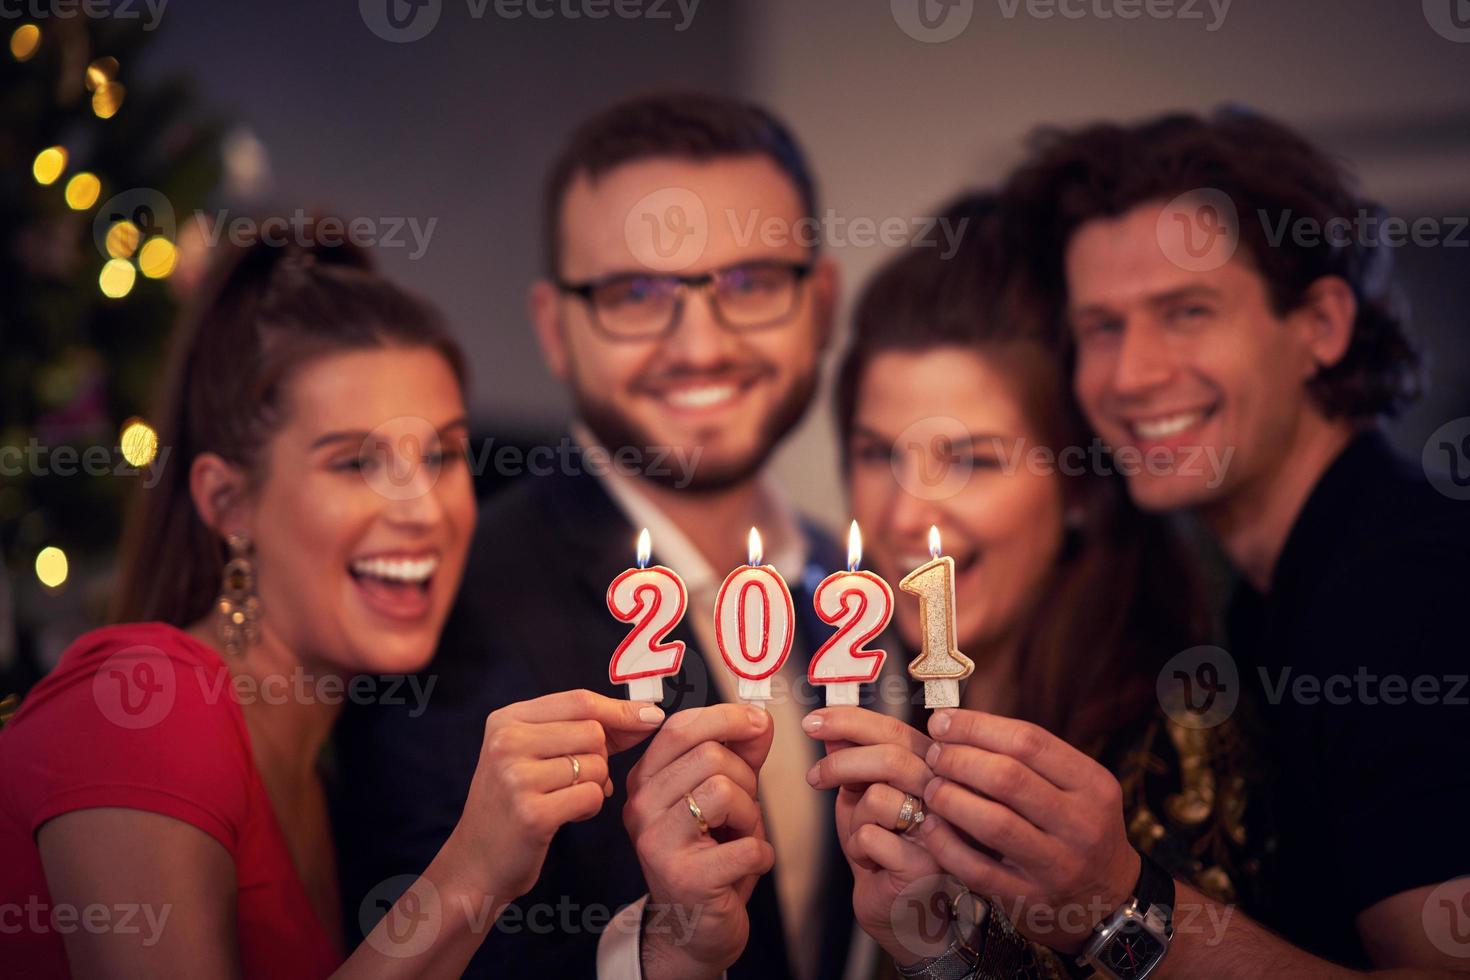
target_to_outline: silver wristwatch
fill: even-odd
[[[938,955],[907,967],[895,963],[898,974],[907,980],[967,980],[975,975],[981,958],[981,945],[989,908],[987,903],[976,899],[966,888],[952,909],[950,926],[953,939],[948,948]],[[960,906],[964,898],[969,898],[970,911],[962,913]]]
[[[1173,934],[1172,913],[1175,900],[1175,885],[1171,876],[1148,856],[1141,853],[1140,877],[1130,901],[1097,926],[1094,935],[1077,961],[1077,967],[1092,970],[1107,980],[1143,980],[1154,972],[1167,954]]]

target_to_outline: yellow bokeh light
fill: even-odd
[[[92,97],[92,107],[96,116],[102,119],[108,119],[115,115],[123,103],[126,92],[125,87],[119,82],[106,82],[97,88]]]
[[[36,52],[40,46],[41,36],[39,28],[36,24],[25,24],[15,30],[10,39],[10,50],[12,55],[17,61],[24,62],[30,59]]]
[[[33,176],[40,185],[49,185],[55,182],[64,171],[68,160],[67,150],[60,146],[52,146],[38,153],[33,163]]]
[[[65,198],[68,205],[75,210],[84,210],[90,208],[96,203],[101,191],[100,180],[93,174],[89,172],[80,172],[72,177],[67,184],[65,192]]]
[[[106,247],[110,258],[126,259],[131,257],[137,250],[141,234],[139,229],[132,222],[124,220],[113,224],[106,235]]]
[[[132,290],[136,280],[136,271],[133,265],[125,259],[113,258],[105,264],[99,276],[99,285],[104,295],[110,298],[123,298]]]
[[[69,568],[67,558],[63,550],[54,546],[48,546],[38,553],[35,563],[35,569],[38,579],[49,588],[57,588],[67,580]]]
[[[140,468],[151,463],[156,456],[158,448],[158,437],[156,431],[143,419],[134,417],[126,422],[121,430],[119,443],[122,454],[130,465]]]
[[[88,90],[94,92],[115,78],[119,67],[117,60],[110,55],[93,61],[86,69],[86,86]]]
[[[154,237],[146,242],[139,253],[138,262],[139,267],[144,276],[155,279],[165,278],[173,272],[177,263],[177,250],[173,244],[163,237]]]

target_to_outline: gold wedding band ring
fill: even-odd
[[[685,793],[685,799],[689,809],[697,825],[700,834],[705,835],[709,833],[709,826],[700,808],[691,793]]]
[[[581,765],[578,759],[573,755],[568,754],[564,757],[570,762],[572,770],[572,776],[570,785],[574,786],[580,781],[581,769]]]
[[[926,814],[919,800],[911,794],[907,794],[899,811],[895,831],[904,834],[920,825],[926,819]]]

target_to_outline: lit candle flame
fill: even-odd
[[[928,538],[928,547],[931,558],[936,558],[940,556],[941,552],[941,544],[940,533],[936,525],[931,525]]]
[[[651,554],[651,540],[649,532],[647,528],[643,528],[640,532],[637,543],[637,568],[642,569],[647,567]]]
[[[857,571],[861,562],[862,552],[862,539],[857,521],[853,520],[850,525],[848,537],[847,568],[849,572]]]
[[[762,540],[758,531],[755,527],[752,527],[749,533],[748,540],[748,564],[751,566],[758,566],[762,563],[763,553]]]

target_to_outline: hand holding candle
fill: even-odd
[[[825,685],[827,706],[859,704],[860,684],[872,682],[878,678],[887,655],[885,650],[864,650],[864,644],[880,635],[891,619],[893,608],[893,593],[885,581],[873,573],[859,570],[862,546],[858,523],[854,520],[849,528],[847,570],[836,572],[824,578],[815,591],[813,598],[816,613],[825,623],[839,628],[818,650],[809,664],[808,678],[811,683]]]
[[[929,534],[930,561],[908,573],[900,582],[900,589],[919,597],[922,651],[909,665],[910,676],[924,683],[925,708],[959,707],[959,683],[974,671],[974,663],[957,650],[955,623],[954,563],[952,557],[941,555],[938,527],[931,526]]]
[[[751,528],[748,541],[748,564],[732,571],[722,584],[715,603],[714,624],[717,646],[728,668],[738,676],[739,695],[742,700],[760,707],[771,698],[771,677],[784,665],[792,646],[794,613],[792,597],[784,580],[773,566],[761,563],[763,555],[762,542],[757,529]]]
[[[679,673],[685,649],[684,641],[664,641],[664,637],[681,620],[687,606],[687,591],[681,578],[669,568],[662,566],[647,567],[651,552],[650,536],[646,528],[641,531],[637,546],[637,566],[620,573],[610,585],[607,594],[608,608],[619,621],[636,625],[615,651],[610,661],[609,676],[613,683],[627,683],[631,700],[659,702],[663,699],[662,678]]]

